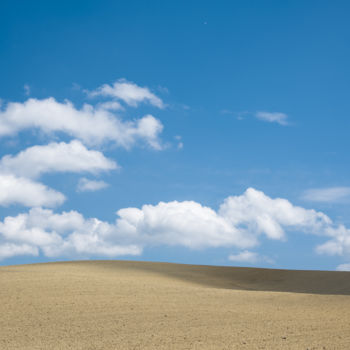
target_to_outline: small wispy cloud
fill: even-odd
[[[227,109],[223,109],[219,112],[222,114],[227,114],[232,115],[233,113],[233,112]]]
[[[100,108],[104,110],[116,111],[117,110],[122,110],[124,109],[119,102],[115,101],[109,101],[102,103],[98,105],[99,107]]]
[[[223,109],[219,112],[224,115],[230,115],[236,117],[237,120],[241,120],[253,118],[259,119],[259,120],[271,123],[276,123],[285,126],[290,125],[287,114],[279,112],[270,112],[262,111],[252,112],[245,110],[237,112],[238,111],[234,111],[227,109]]]
[[[231,254],[228,258],[230,261],[237,262],[254,263],[258,261],[259,260],[258,257],[259,257],[257,253],[246,250],[243,251],[237,254]]]
[[[78,91],[82,89],[80,85],[74,82],[73,82],[71,86],[71,90],[76,91]]]
[[[184,145],[182,141],[182,137],[179,135],[177,135],[173,138],[175,138],[175,141],[176,139],[178,143],[177,145],[177,149],[181,150],[182,148],[183,150]]]
[[[105,188],[109,186],[106,182],[102,181],[90,180],[86,178],[81,178],[78,183],[77,190],[79,192],[92,192],[100,190]]]
[[[220,111],[221,114],[226,115],[230,115],[236,117],[237,120],[243,120],[247,117],[252,114],[248,111],[242,111],[238,112],[232,111],[228,109],[224,109]]]
[[[289,125],[288,121],[288,117],[287,114],[278,112],[271,112],[259,111],[255,113],[255,117],[263,121],[273,123],[277,123],[281,125],[285,126]]]
[[[250,251],[248,250],[244,250],[237,254],[233,254],[229,255],[228,259],[233,262],[245,263],[252,264],[259,262],[266,262],[273,265],[274,261],[266,256],[262,256],[255,252]]]
[[[342,201],[350,198],[350,187],[330,187],[326,188],[316,188],[305,190],[302,196],[302,200],[317,202],[324,202],[333,203]]]
[[[102,85],[97,89],[93,91],[86,91],[90,97],[101,96],[113,98],[117,99],[122,101],[128,105],[133,107],[137,107],[141,102],[146,102],[156,107],[163,109],[165,106],[162,100],[157,96],[151,92],[149,88],[139,86],[132,82],[130,82],[125,79],[119,79],[111,85],[107,84]]]
[[[23,87],[24,89],[24,94],[27,96],[29,96],[31,91],[30,86],[27,84],[26,83]]]

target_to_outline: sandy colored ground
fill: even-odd
[[[155,263],[112,261],[92,261],[0,267],[0,349],[200,349],[350,349],[350,272],[311,272],[199,266]]]

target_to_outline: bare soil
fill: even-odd
[[[187,265],[159,263],[116,261],[84,261],[0,267],[0,349],[75,349],[79,350],[116,349],[284,349],[350,349],[350,272],[299,271]]]

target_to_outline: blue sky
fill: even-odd
[[[132,259],[188,263],[304,269],[350,269],[350,230],[349,131],[350,25],[348,19],[350,4],[346,1],[179,1],[175,2],[147,1],[36,1],[32,2],[2,1],[0,15],[0,143],[0,264],[7,264],[78,259]]]

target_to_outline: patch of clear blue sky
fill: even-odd
[[[76,176],[46,176],[45,183],[67,194],[68,200],[61,209],[77,209],[85,215],[114,221],[116,209],[162,201],[191,199],[216,208],[227,195],[241,194],[247,187],[254,187],[273,197],[277,196],[287,198],[293,203],[323,211],[334,219],[349,224],[349,204],[308,204],[299,198],[305,189],[313,187],[349,186],[350,50],[349,1],[127,1],[4,1],[0,3],[0,97],[6,101],[22,101],[26,99],[23,86],[28,83],[33,97],[41,98],[53,96],[59,100],[67,98],[80,105],[83,95],[72,87],[73,82],[88,90],[123,77],[154,90],[170,107],[163,111],[147,107],[135,111],[135,117],[149,111],[162,121],[165,127],[163,139],[172,143],[174,135],[182,135],[184,145],[182,152],[172,148],[165,151],[107,149],[105,153],[119,162],[123,169],[103,178],[113,185],[106,191],[79,194],[75,192]],[[313,253],[314,238],[289,235],[289,243],[265,242],[258,250],[263,254],[275,256],[278,266],[290,268],[334,268],[341,259],[319,257]],[[224,257],[235,250],[220,249],[193,253],[183,249],[153,250],[145,251],[144,259],[226,264]],[[282,112],[288,115],[291,125],[287,127],[256,120],[252,115],[257,111]],[[24,144],[8,147],[2,143],[0,156],[23,149]],[[0,208],[1,218],[19,208]],[[300,259],[295,261],[296,250],[302,251]],[[247,111],[242,121],[237,119],[238,114]]]

